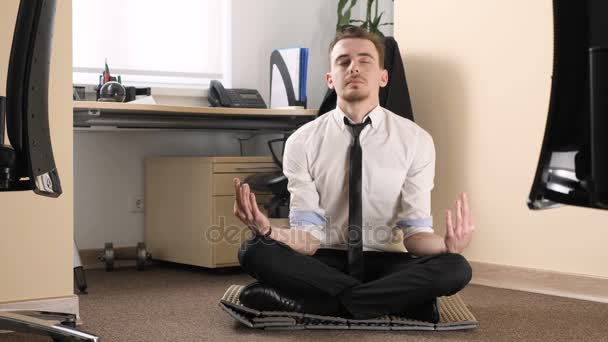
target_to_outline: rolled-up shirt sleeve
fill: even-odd
[[[308,160],[306,154],[304,137],[296,132],[286,141],[283,159],[283,171],[288,180],[288,190],[290,193],[290,211],[289,216],[290,224],[290,228],[300,229],[309,232],[315,237],[321,241],[325,241],[324,236],[326,221],[325,212],[319,205],[319,195],[313,180],[308,170]]]
[[[408,171],[406,179],[401,190],[401,205],[396,226],[404,230],[404,239],[416,234],[423,232],[434,233],[431,212],[431,191],[434,185],[435,161],[435,150],[432,138],[426,131],[422,131],[419,137],[414,158],[411,166]]]

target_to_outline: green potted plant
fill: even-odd
[[[362,27],[371,32],[379,35],[384,36],[380,29],[381,26],[392,25],[394,24],[391,22],[382,23],[382,17],[385,12],[378,13],[378,4],[379,0],[367,0],[366,9],[366,15],[365,20],[351,18],[352,10],[357,3],[358,0],[338,0],[337,15],[338,19],[336,29],[338,29],[343,26],[357,24]]]

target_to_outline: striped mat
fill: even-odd
[[[233,318],[249,327],[270,330],[332,329],[375,330],[434,330],[439,331],[473,329],[480,325],[462,299],[459,294],[437,298],[440,312],[440,321],[436,324],[428,322],[416,321],[403,317],[390,315],[369,319],[361,320],[339,317],[315,315],[295,312],[259,311],[240,304],[239,297],[244,285],[231,285],[220,300],[219,306]]]

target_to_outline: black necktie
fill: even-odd
[[[346,117],[343,122],[352,128],[351,132],[354,138],[354,142],[350,150],[349,187],[349,210],[348,233],[348,271],[350,275],[362,281],[364,273],[363,253],[362,230],[362,152],[360,144],[359,136],[361,132],[367,124],[371,123],[369,116],[363,123],[357,124],[351,124]]]

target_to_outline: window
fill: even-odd
[[[155,94],[177,95],[200,94],[207,88],[210,80],[217,79],[230,86],[229,70],[230,66],[230,1],[216,0],[73,0],[73,60],[74,84],[98,84],[106,57],[112,76],[120,75],[124,84],[135,86],[153,86]]]

